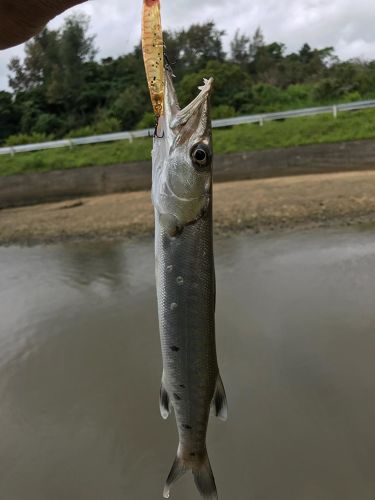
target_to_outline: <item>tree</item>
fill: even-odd
[[[283,71],[284,54],[286,49],[285,44],[274,42],[270,44],[259,46],[255,54],[252,62],[250,66],[250,70],[254,75],[255,79],[272,85],[280,85],[280,77]]]
[[[31,41],[26,44],[25,49],[25,57],[22,63],[19,58],[13,58],[8,66],[11,73],[9,77],[9,86],[17,93],[23,91],[31,90],[36,87],[44,86],[49,81],[54,66],[59,59],[58,40],[58,32],[45,29]]]
[[[145,96],[142,92],[142,90],[135,86],[130,86],[125,88],[115,101],[110,110],[110,114],[120,121],[123,129],[128,130],[133,128],[140,120],[143,116],[144,112],[147,108]]]
[[[85,84],[86,69],[85,63],[93,60],[96,52],[93,44],[94,37],[88,35],[89,21],[87,17],[80,15],[75,15],[67,18],[61,31],[58,37],[58,59],[53,62],[47,92],[48,103],[72,107],[77,103],[80,95],[84,88]]]
[[[299,59],[302,64],[306,64],[305,65],[310,63],[314,56],[314,52],[311,49],[310,45],[306,43],[301,47],[301,48],[299,52]]]
[[[250,61],[250,39],[244,35],[241,35],[238,29],[235,34],[234,38],[231,42],[231,61],[242,66],[246,66]]]
[[[215,90],[212,96],[212,102],[214,106],[228,105],[238,110],[241,104],[238,99],[238,95],[248,95],[252,85],[251,79],[248,73],[235,64],[229,62],[209,61],[205,67],[198,72],[186,74],[178,86],[178,92],[181,100],[181,104],[185,105],[193,99],[197,94],[197,87],[202,84],[203,77],[213,76],[215,81]]]
[[[171,61],[176,63],[176,71],[185,74],[190,71],[196,71],[203,67],[209,60],[215,60],[223,62],[226,55],[223,49],[222,37],[224,36],[225,32],[217,29],[212,21],[202,24],[194,24],[188,29],[175,32],[167,32],[165,39],[167,49],[167,53]]]
[[[265,42],[263,33],[260,26],[256,30],[250,43],[249,51],[250,61],[254,61],[260,48],[265,46]]]
[[[19,116],[19,112],[13,101],[11,92],[0,91],[0,143],[8,136],[17,132]]]
[[[88,78],[96,51],[94,45],[94,37],[89,34],[89,19],[79,14],[65,19],[63,26],[60,30],[50,30],[46,28],[25,46],[25,56],[23,62],[18,58],[13,58],[8,67],[10,71],[9,84],[15,93],[16,101],[22,102],[22,115],[20,119],[20,128],[23,132],[27,133],[36,128],[41,131],[48,133],[66,132],[68,127],[84,125],[95,114],[96,106],[104,105],[97,94],[93,98],[93,90],[90,86]]]
[[[12,134],[29,134],[37,132],[43,136],[74,136],[142,126],[151,126],[153,119],[144,68],[141,45],[137,44],[131,52],[115,58],[109,57],[100,61],[95,60],[94,36],[90,34],[88,18],[80,16],[68,17],[59,30],[45,29],[25,46],[24,58],[13,58],[9,63],[11,93],[0,91],[0,142]],[[170,62],[177,77],[177,90],[183,106],[197,95],[197,86],[202,83],[202,77],[215,77],[215,91],[212,97],[213,115],[217,117],[298,107],[307,107],[326,102],[375,97],[375,61],[366,62],[358,60],[340,62],[331,46],[316,50],[305,42],[298,51],[287,54],[285,45],[277,41],[266,43],[260,27],[250,38],[238,30],[231,42],[230,57],[226,56],[223,46],[223,32],[212,22],[192,25],[190,28],[165,32],[165,41]]]

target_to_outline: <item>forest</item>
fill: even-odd
[[[98,59],[94,36],[90,35],[88,18],[78,15],[66,18],[60,30],[46,29],[26,44],[24,58],[13,58],[8,64],[10,92],[0,90],[0,145],[12,145],[64,137],[74,137],[150,127],[154,123],[144,71],[141,46],[134,47],[133,51],[116,58]],[[285,44],[278,42],[266,43],[260,27],[252,34],[236,32],[228,51],[224,50],[224,32],[218,29],[212,21],[177,31],[166,31],[165,38],[168,58],[178,79],[177,89],[181,104],[185,104],[194,96],[203,77],[211,76],[215,77],[215,91],[212,98],[213,118],[217,118],[359,100],[375,97],[375,61],[352,60],[342,61],[336,55],[333,47],[314,49],[305,43],[298,52],[289,53]]]

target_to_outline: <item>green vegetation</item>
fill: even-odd
[[[153,120],[144,69],[141,47],[137,46],[129,53],[116,58],[96,59],[95,37],[89,35],[89,20],[81,16],[67,17],[60,30],[45,29],[26,45],[24,59],[14,58],[9,63],[9,82],[12,92],[0,91],[0,145],[12,145],[22,142],[36,142],[41,138],[56,139],[143,128],[152,124]],[[375,61],[341,61],[335,56],[333,48],[313,49],[306,43],[296,53],[288,53],[284,44],[278,42],[266,43],[260,29],[253,34],[237,32],[231,43],[231,49],[227,54],[223,48],[223,33],[211,21],[164,34],[167,52],[177,78],[176,83],[182,106],[195,96],[203,77],[214,76],[215,90],[212,100],[214,118],[290,109],[371,98],[375,98]]]
[[[95,37],[89,35],[89,20],[81,16],[67,17],[60,30],[47,29],[26,44],[24,59],[14,58],[9,63],[9,82],[12,92],[0,91],[0,145],[11,146],[69,137],[77,137],[150,127],[154,124],[144,71],[141,47],[137,45],[133,51],[116,58],[96,59]],[[212,118],[222,118],[246,114],[267,112],[375,98],[375,61],[341,61],[335,56],[333,48],[313,49],[306,43],[296,53],[288,53],[284,44],[278,42],[266,43],[259,28],[253,35],[237,32],[227,54],[223,48],[223,32],[217,29],[212,21],[173,32],[165,32],[165,38],[169,59],[177,76],[176,84],[181,104],[185,104],[195,96],[203,77],[213,76],[215,80],[215,91],[212,98]],[[342,113],[336,121],[330,115],[267,123],[262,128],[258,125],[246,125],[214,132],[216,154],[278,147],[369,138],[375,138],[375,109],[353,113]],[[97,165],[105,165],[149,159],[151,147],[151,139],[139,139],[130,144],[126,141],[90,146],[54,150],[0,157],[0,175]]]
[[[302,118],[296,118],[278,122],[266,122],[263,127],[256,124],[238,126],[230,129],[215,129],[214,134],[214,144],[216,154],[249,151],[254,150],[341,141],[375,138],[375,110],[341,113],[336,120],[330,115]],[[127,141],[88,146],[79,146],[72,149],[60,149],[8,156],[0,156],[0,174],[5,175],[99,165],[110,165],[150,159],[151,139],[139,139],[131,143]]]

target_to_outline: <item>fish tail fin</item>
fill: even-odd
[[[205,449],[203,456],[198,459],[195,463],[185,463],[183,459],[178,454],[175,460],[169,475],[167,479],[163,494],[164,498],[169,498],[171,487],[190,469],[192,469],[195,483],[199,492],[204,500],[216,500],[218,499],[216,486],[207,451]]]
[[[176,482],[188,471],[188,467],[184,463],[182,459],[177,455],[170,472],[168,477],[164,488],[163,497],[168,499],[170,495],[170,490],[172,485]]]
[[[205,450],[205,454],[202,460],[199,462],[198,466],[193,468],[194,480],[198,490],[204,500],[216,500],[218,499],[216,486],[214,477],[207,452]]]
[[[211,405],[211,413],[223,421],[226,421],[228,416],[228,408],[226,395],[223,383],[220,374],[219,374],[217,378],[216,386],[214,396]]]

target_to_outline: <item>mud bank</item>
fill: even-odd
[[[215,229],[216,233],[249,230],[254,232],[339,225],[371,224],[375,222],[375,172],[365,172],[312,175],[231,182],[216,185],[214,207]],[[153,212],[149,192],[145,191],[76,199],[63,202],[0,210],[0,244],[41,244],[69,240],[94,239],[116,239],[153,234]]]

